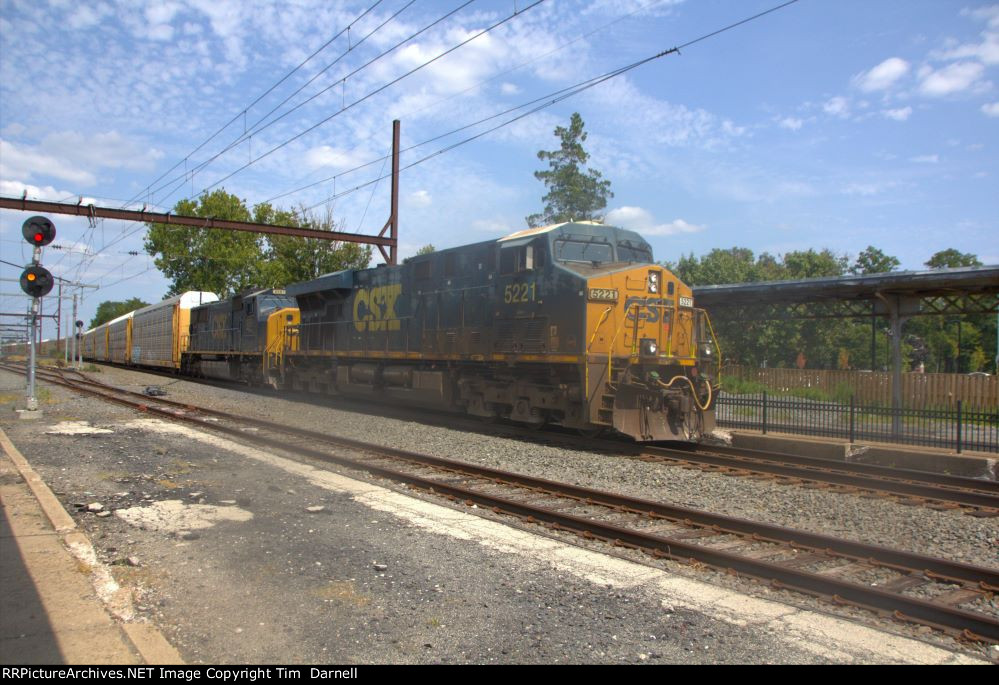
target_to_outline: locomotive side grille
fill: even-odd
[[[547,317],[527,319],[506,319],[497,321],[495,329],[494,348],[495,352],[532,353],[543,353],[547,351],[545,335],[548,321]]]

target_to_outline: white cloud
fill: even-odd
[[[426,207],[432,204],[432,198],[427,190],[419,190],[409,194],[409,199],[412,204],[417,207]]]
[[[857,75],[853,79],[854,84],[863,91],[868,92],[888,89],[908,73],[910,67],[908,62],[898,57],[892,57],[882,62],[870,70]]]
[[[912,108],[907,106],[899,109],[891,109],[882,111],[882,115],[890,119],[897,121],[906,121],[910,116],[912,112]]]
[[[999,117],[999,102],[995,102],[982,105],[981,110],[986,116],[993,117]]]
[[[935,154],[929,155],[923,155],[911,157],[910,156],[909,161],[916,163],[931,164],[935,164],[939,162],[939,155]]]
[[[880,194],[897,186],[899,183],[892,181],[884,182],[852,183],[844,188],[843,192],[848,195],[856,195],[865,197],[869,197]]]
[[[794,131],[800,130],[804,123],[802,119],[791,117],[787,117],[782,119],[778,122],[780,127]]]
[[[734,137],[742,136],[746,131],[745,127],[735,125],[731,120],[724,120],[722,123],[722,131],[727,135]]]
[[[849,116],[849,104],[846,98],[839,96],[829,99],[823,106],[823,110],[828,114],[843,118]]]
[[[70,27],[74,29],[83,29],[92,27],[98,25],[104,18],[112,13],[112,9],[105,3],[101,3],[94,6],[89,6],[88,3],[79,3],[67,20]]]
[[[33,199],[47,201],[64,201],[68,197],[74,197],[74,193],[63,190],[59,190],[51,186],[47,186],[41,187],[16,181],[6,180],[0,180],[0,195],[11,197],[21,197],[26,191],[28,199]],[[83,203],[88,204],[88,198],[85,198]]]
[[[981,81],[985,69],[982,64],[975,62],[958,62],[936,70],[928,66],[923,67],[919,73],[921,80],[919,90],[925,95],[933,97],[939,97],[970,90],[980,90],[988,88],[990,84]]]
[[[498,236],[504,236],[523,229],[524,225],[518,225],[514,227],[500,220],[484,219],[476,219],[471,222],[472,231],[487,233]]]
[[[164,2],[164,3],[148,6],[145,11],[146,18],[152,24],[162,24],[169,23],[181,8],[179,4],[174,2]]]
[[[362,164],[370,160],[370,156],[366,156],[364,152],[357,150],[346,150],[325,145],[308,149],[303,159],[306,166],[313,170],[324,168],[342,171]]]
[[[97,182],[94,174],[82,169],[74,168],[58,157],[27,146],[16,145],[8,141],[0,140],[0,176],[7,178],[22,178],[29,179],[39,175],[52,177],[83,186],[92,186]]]
[[[606,223],[637,231],[645,236],[663,236],[681,233],[690,233],[702,231],[706,227],[691,224],[681,219],[676,219],[668,223],[657,223],[652,214],[641,207],[624,206],[609,211],[604,219]]]
[[[964,8],[961,12],[962,16],[970,16],[976,20],[986,22],[988,26],[995,28],[999,28],[999,4],[996,4],[974,9]]]
[[[500,90],[503,95],[512,95],[517,94],[521,92],[521,88],[515,84],[507,82],[503,82],[500,87]]]
[[[936,59],[948,60],[965,59],[971,58],[989,65],[999,64],[999,4],[972,10],[962,10],[961,15],[969,16],[976,20],[985,22],[988,28],[981,33],[982,42],[972,42],[954,45],[955,40],[946,50],[933,52],[931,56]]]

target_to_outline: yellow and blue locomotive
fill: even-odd
[[[302,390],[384,397],[463,410],[472,415],[503,418],[536,426],[551,423],[593,432],[608,427],[639,440],[695,440],[714,429],[713,396],[718,354],[706,312],[695,308],[690,288],[653,260],[651,246],[635,232],[592,222],[571,222],[517,232],[504,238],[413,257],[401,265],[338,272],[286,288],[297,303],[301,322],[284,333],[286,349],[281,364],[268,369],[274,382]]]

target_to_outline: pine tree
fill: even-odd
[[[598,170],[584,168],[590,156],[582,147],[588,136],[584,129],[584,123],[579,113],[573,113],[569,127],[556,127],[554,135],[562,141],[559,150],[537,152],[539,160],[548,161],[549,170],[534,172],[535,177],[544,183],[549,192],[543,198],[545,205],[544,211],[525,217],[529,226],[534,227],[575,220],[600,220],[608,199],[613,197],[610,181],[603,178]]]

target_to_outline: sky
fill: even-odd
[[[733,29],[689,43],[780,4],[780,0],[374,0],[42,1],[0,0],[0,195],[165,211],[207,189],[224,188],[252,206],[266,200],[281,208],[332,209],[346,231],[377,234],[390,214],[388,172],[392,119],[401,119],[402,148],[426,143],[403,153],[400,193],[400,257],[431,243],[439,249],[492,239],[526,227],[525,217],[542,209],[538,151],[558,148],[553,131],[578,111],[585,123],[590,164],[613,183],[605,221],[642,232],[660,261],[737,246],[772,254],[826,248],[852,259],[870,244],[899,259],[903,269],[919,269],[934,252],[948,248],[976,254],[985,264],[999,264],[999,3],[937,0],[803,0]],[[169,286],[142,249],[143,224],[52,215],[59,235],[41,260],[57,277],[101,287],[85,289],[79,317],[88,323],[100,302],[135,297],[158,302]],[[32,255],[19,230],[28,213],[0,209],[0,260],[0,293],[0,313],[26,311],[16,279]],[[684,45],[571,97],[514,120],[570,87]]]

